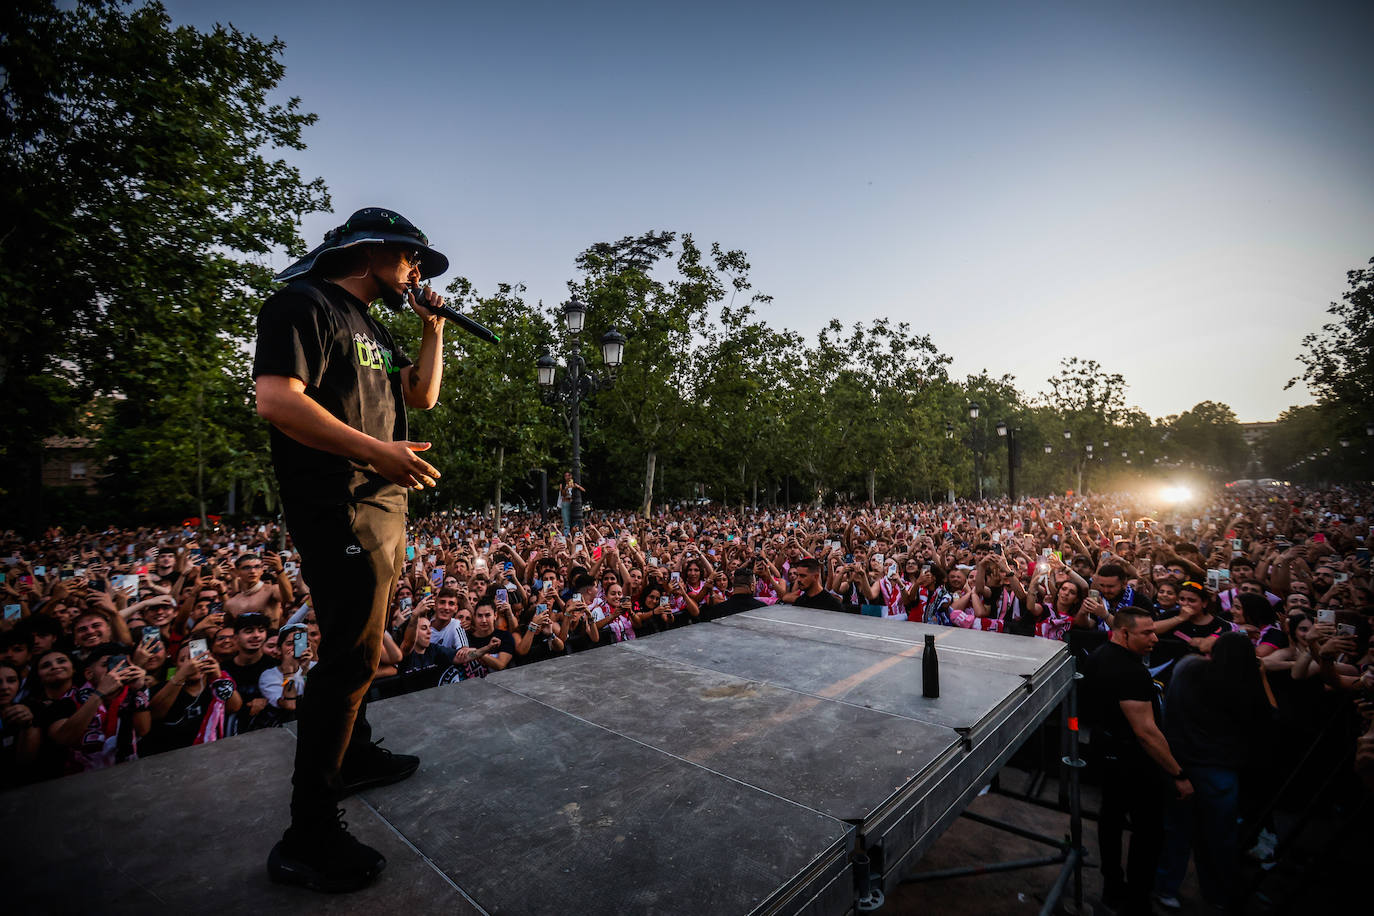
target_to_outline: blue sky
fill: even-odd
[[[1374,256],[1374,59],[1367,51],[1374,3],[935,4],[895,3],[537,3],[181,2],[167,3],[175,24],[225,23],[286,41],[287,91],[321,116],[294,162],[328,182],[336,212],[308,217],[302,230],[310,243],[362,205],[390,205],[415,221],[483,293],[503,282],[524,282],[529,300],[561,301],[577,253],[594,242],[657,228],[747,251],[756,288],[775,297],[763,319],[811,335],[831,317],[904,319],[954,357],[954,374],[1011,372],[1024,391],[1039,392],[1062,356],[1092,357],[1127,380],[1129,401],[1156,416],[1179,412],[1206,398],[1230,403],[1242,420],[1263,420],[1309,398],[1301,386],[1287,392],[1302,334],[1323,324],[1326,305],[1345,290],[1345,273]]]

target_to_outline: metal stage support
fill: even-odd
[[[1087,856],[1082,844],[1082,813],[1080,803],[1080,771],[1086,764],[1079,754],[1079,727],[1077,705],[1077,685],[1084,675],[1074,672],[1072,686],[1062,704],[1066,753],[1061,758],[1061,797],[1065,799],[1070,819],[1070,833],[1066,838],[1058,839],[1003,821],[965,810],[961,816],[978,823],[1055,848],[1058,853],[1037,858],[1014,860],[916,873],[905,879],[906,884],[1049,866],[1057,864],[1061,867],[1040,911],[1041,916],[1050,916],[1058,906],[1069,879],[1073,879],[1075,912],[1083,912],[1082,872]]]
[[[355,836],[381,850],[390,863],[374,886],[336,902],[339,911],[553,914],[688,913],[826,916],[879,909],[938,837],[1062,701],[1072,705],[1073,660],[1061,642],[777,606],[371,704],[368,717],[387,747],[421,756],[421,770],[406,782],[365,792],[344,803]],[[268,883],[263,862],[285,823],[294,736],[273,728],[0,795],[0,836],[8,837],[6,896],[14,912],[125,912],[217,910],[289,914],[330,906],[330,899]],[[921,659],[926,632],[937,636],[942,684],[938,700],[922,697]],[[1049,861],[1064,862],[1056,895],[1082,862],[1077,807],[1071,837]]]

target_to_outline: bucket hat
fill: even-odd
[[[391,244],[407,246],[421,252],[421,279],[427,279],[445,273],[450,265],[447,257],[429,246],[427,236],[407,219],[394,211],[383,208],[369,207],[357,211],[342,225],[326,233],[322,244],[275,276],[275,281],[284,282],[326,269],[336,253],[360,245],[376,245]]]

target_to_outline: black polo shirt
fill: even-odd
[[[291,376],[305,383],[305,393],[341,422],[384,442],[405,440],[408,432],[399,371],[411,363],[387,331],[370,314],[368,305],[332,282],[309,278],[298,280],[270,296],[258,315],[258,339],[253,371],[254,380],[263,375]],[[270,431],[272,461],[285,503],[300,505],[329,505],[347,502],[364,502],[394,511],[406,510],[406,489],[391,483],[362,461],[310,448],[272,427]]]
[[[813,597],[803,592],[792,602],[794,606],[821,609],[835,611],[841,611],[845,609],[840,599],[833,593],[823,588]]]
[[[1145,753],[1119,704],[1123,701],[1140,701],[1150,703],[1156,724],[1160,723],[1160,704],[1152,676],[1141,657],[1112,641],[1092,651],[1081,665],[1084,678],[1081,694],[1084,701],[1085,718],[1094,730],[1092,742],[1096,750],[1136,762],[1145,762]]]

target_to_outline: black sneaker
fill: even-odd
[[[270,878],[278,883],[296,885],[323,892],[340,893],[356,891],[370,884],[384,868],[386,860],[378,851],[360,842],[349,833],[341,811],[336,811],[334,818],[308,826],[291,826],[269,854],[268,869]]]
[[[346,797],[362,790],[390,784],[406,779],[417,771],[420,761],[417,756],[394,753],[380,746],[380,741],[368,745],[366,749],[346,758],[340,771],[341,797]]]

